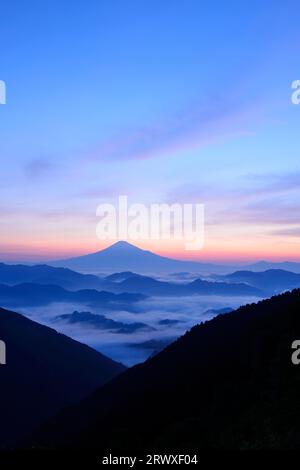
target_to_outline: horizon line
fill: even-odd
[[[300,259],[279,258],[259,257],[253,257],[243,258],[239,256],[235,258],[216,258],[208,256],[202,259],[183,258],[179,255],[183,253],[178,253],[178,258],[175,253],[171,255],[157,252],[146,248],[143,248],[133,243],[126,240],[116,240],[109,245],[95,251],[90,251],[82,253],[65,253],[49,255],[42,253],[40,255],[36,253],[21,253],[17,251],[1,252],[1,246],[0,249],[0,262],[11,264],[43,264],[52,263],[56,261],[63,261],[99,253],[119,244],[123,243],[143,251],[152,253],[158,256],[170,259],[176,261],[199,264],[216,264],[228,266],[241,266],[249,264],[267,263],[271,263],[275,264],[280,263],[300,263]]]

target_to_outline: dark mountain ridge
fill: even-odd
[[[0,387],[1,391],[0,410],[1,421],[0,434],[0,448],[10,444],[13,440],[20,438],[34,427],[66,406],[73,404],[88,395],[111,378],[125,370],[125,367],[87,346],[56,332],[52,329],[32,321],[17,313],[0,308],[0,339],[5,342],[7,351],[7,364],[0,366]]]
[[[28,441],[27,445],[70,448],[115,449],[140,451],[177,450],[192,449],[196,450],[218,448],[300,448],[300,435],[298,431],[300,414],[300,380],[299,369],[291,363],[291,343],[300,336],[300,289],[258,303],[244,306],[233,312],[221,315],[196,327],[145,363],[132,368],[107,384],[77,406],[70,408],[49,422]]]

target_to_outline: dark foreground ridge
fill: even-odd
[[[291,363],[291,344],[296,339],[300,339],[300,289],[254,304],[245,306],[196,327],[150,360],[127,371],[114,379],[78,405],[68,409],[47,423],[26,442],[27,447],[94,449],[133,449],[137,451],[167,449],[211,449],[300,448],[299,420],[300,416],[300,368]]]
[[[75,403],[90,394],[107,381],[126,369],[122,365],[113,361],[89,347],[58,333],[52,329],[32,321],[19,314],[0,308],[0,339],[5,341],[7,352],[6,365],[0,365],[0,414],[1,418],[0,435],[0,448],[7,446],[32,430],[36,426],[65,407]]]

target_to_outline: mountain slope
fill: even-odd
[[[131,311],[134,303],[144,299],[143,295],[132,293],[123,293],[115,294],[110,292],[88,289],[84,289],[76,291],[69,291],[61,287],[54,285],[42,285],[30,283],[17,284],[19,285],[9,286],[0,283],[0,304],[6,307],[40,306],[49,304],[53,302],[71,302],[86,303],[99,306],[104,306],[110,309],[122,309]]]
[[[48,264],[54,266],[65,267],[83,272],[97,272],[134,271],[138,273],[157,272],[170,272],[178,270],[185,270],[193,272],[219,272],[225,273],[233,270],[226,266],[220,266],[208,263],[201,263],[189,261],[184,261],[172,259],[157,255],[149,251],[143,250],[125,241],[120,241],[107,248],[98,252],[78,257],[68,259],[49,262]]]
[[[188,296],[196,294],[201,295],[211,295],[252,296],[263,297],[264,293],[260,288],[242,283],[238,283],[235,281],[231,283],[227,282],[213,282],[200,279],[197,279],[189,283],[181,283],[181,284],[157,280],[151,277],[128,272],[116,273],[108,277],[107,281],[103,281],[103,286],[108,290],[115,292],[141,293],[145,295],[164,296]],[[104,282],[108,282],[107,286]]]
[[[0,433],[0,448],[26,433],[43,420],[56,413],[62,408],[76,402],[89,394],[104,383],[125,369],[123,365],[115,362],[87,346],[58,333],[54,330],[32,321],[17,313],[0,309],[0,339],[6,342],[7,354],[7,365],[0,365],[0,388],[1,392],[0,409],[1,422]]]
[[[300,263],[298,262],[294,262],[286,261],[282,262],[260,261],[255,263],[244,266],[244,269],[257,272],[275,269],[284,270],[300,274]]]
[[[242,271],[238,271],[223,277],[221,277],[231,283],[233,282],[246,283],[254,287],[262,289],[270,295],[281,292],[285,290],[291,290],[300,287],[300,274],[278,269],[273,269],[262,272]]]
[[[57,268],[46,265],[36,265],[32,266],[22,265],[11,265],[3,263],[0,263],[0,283],[11,285],[14,285],[22,283],[50,284],[73,290],[87,288],[101,288],[101,281],[97,276],[81,274],[65,268]]]
[[[174,450],[220,448],[300,448],[300,436],[298,430],[300,414],[300,382],[299,369],[291,363],[291,343],[300,336],[300,289],[255,304],[244,306],[231,313],[221,315],[210,321],[195,327],[191,331],[144,364],[132,368],[106,385],[76,407],[70,408],[48,423],[29,441],[30,445],[103,449],[117,449],[157,451],[161,448]]]

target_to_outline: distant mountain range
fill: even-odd
[[[252,271],[259,272],[267,270],[277,269],[284,270],[296,273],[300,273],[300,263],[287,261],[285,262],[275,262],[263,261],[259,261],[259,262],[243,266],[243,269]]]
[[[265,295],[262,289],[243,283],[238,283],[235,281],[231,283],[227,282],[213,282],[200,279],[182,284],[160,281],[151,277],[129,272],[116,273],[104,279],[110,284],[103,284],[107,290],[115,292],[141,293],[146,295],[161,296],[176,296],[204,295],[239,296],[253,296],[262,297]]]
[[[11,286],[0,284],[0,305],[7,307],[41,306],[56,302],[75,303],[81,303],[98,307],[105,307],[111,310],[116,310],[135,311],[134,304],[144,299],[144,295],[137,293],[124,293],[116,294],[109,292],[87,289],[75,291],[69,291],[61,287],[54,285],[44,285],[29,283],[25,283]]]
[[[261,288],[244,283],[238,283],[234,278],[231,284],[227,278],[217,278],[217,282],[198,279],[181,283],[161,281],[149,276],[142,275],[129,271],[114,274],[101,278],[94,275],[86,275],[64,268],[52,267],[45,265],[28,266],[22,265],[8,265],[0,263],[0,304],[6,307],[14,307],[46,305],[53,302],[76,302],[104,306],[109,304],[113,309],[125,306],[124,310],[133,311],[133,303],[143,300],[144,295],[167,296],[214,295],[253,296],[264,296],[265,292]],[[48,279],[51,284],[46,284]]]
[[[69,269],[52,267],[47,265],[38,265],[30,266],[19,264],[13,265],[2,263],[0,263],[0,283],[4,283],[10,285],[14,285],[22,283],[30,283],[48,285],[54,285],[62,287],[69,290],[88,289],[94,289],[101,288],[101,280],[96,276],[88,274],[84,274],[73,271]]]
[[[55,302],[76,302],[88,305],[101,306],[106,306],[112,309],[135,311],[134,303],[141,301],[147,296],[167,296],[172,297],[198,295],[243,296],[267,297],[284,291],[300,287],[300,274],[277,269],[269,270],[263,272],[239,271],[224,275],[210,275],[209,280],[198,278],[191,281],[188,277],[183,283],[158,280],[153,277],[139,274],[129,271],[114,273],[102,278],[97,276],[78,273],[69,269],[39,265],[34,266],[14,265],[8,265],[0,263],[0,304],[6,307],[39,306]],[[48,279],[52,284],[45,284]]]
[[[205,449],[271,449],[300,448],[299,422],[300,418],[299,398],[300,394],[299,366],[293,365],[291,359],[293,341],[300,338],[300,289],[255,304],[244,306],[233,312],[221,315],[196,327],[149,360],[123,373],[76,406],[65,411],[49,421],[27,440],[26,446],[82,449],[111,450],[122,449],[123,454],[139,450],[148,453],[198,451]]]
[[[231,284],[234,282],[241,283],[245,283],[254,287],[264,290],[267,294],[272,295],[282,292],[285,290],[291,290],[300,287],[300,274],[298,274],[280,269],[273,269],[262,272],[242,271],[238,271],[228,275],[224,276],[218,276],[218,280],[226,281]]]
[[[19,314],[0,308],[0,339],[6,342],[7,354],[7,364],[0,366],[0,388],[1,392],[0,409],[1,422],[0,431],[0,448],[10,444],[21,437],[42,421],[56,413],[64,407],[79,401],[110,379],[125,370],[124,366],[115,362],[87,346],[58,333],[54,330],[32,321]]]
[[[125,241],[119,241],[107,248],[98,252],[68,259],[53,261],[46,263],[52,266],[63,267],[72,269],[86,273],[92,273],[124,271],[131,271],[142,274],[157,273],[172,273],[178,271],[185,271],[191,273],[208,274],[212,273],[219,274],[227,274],[236,270],[241,269],[241,266],[233,265],[225,265],[209,263],[178,260],[158,255],[146,250],[141,249]],[[275,263],[264,261],[247,265],[243,269],[254,271],[262,271],[270,269],[282,269],[300,273],[300,263],[287,262]]]

